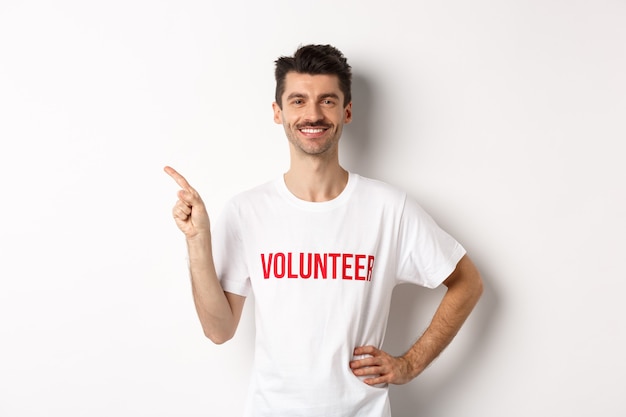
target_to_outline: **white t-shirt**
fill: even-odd
[[[349,369],[354,347],[368,345],[382,347],[393,288],[400,283],[412,283],[430,288],[436,287],[451,274],[465,252],[461,245],[437,226],[430,216],[404,194],[386,184],[350,173],[347,185],[338,198],[325,202],[308,202],[299,199],[289,192],[282,177],[236,196],[228,205],[213,230],[213,250],[218,275],[225,291],[246,296],[253,290],[255,301],[256,338],[255,357],[245,417],[321,417],[390,416],[388,388],[368,386]]]

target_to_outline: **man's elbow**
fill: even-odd
[[[482,295],[484,291],[484,286],[482,278],[480,273],[472,262],[466,268],[464,272],[463,283],[465,287],[465,291],[469,296],[475,305]]]
[[[216,345],[220,345],[230,340],[234,337],[234,332],[220,331],[216,331],[215,329],[211,329],[203,328],[204,335],[209,339]]]
[[[472,290],[473,298],[475,299],[475,303],[477,303],[484,291],[484,286],[483,281],[480,275],[480,274],[477,273],[473,283]]]
[[[456,293],[464,294],[468,304],[476,304],[480,298],[484,290],[484,284],[480,273],[469,257],[465,256],[461,260],[457,265],[456,269],[444,283],[448,288],[456,290]]]

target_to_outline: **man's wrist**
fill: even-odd
[[[211,236],[210,233],[199,233],[191,237],[187,237],[186,241],[190,260],[197,259],[204,259],[212,254]]]
[[[401,358],[405,363],[407,374],[411,380],[415,378],[420,374],[421,374],[426,367],[426,364],[423,363],[423,357],[416,352],[414,348],[405,353]]]

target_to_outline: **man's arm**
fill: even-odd
[[[370,376],[363,381],[370,385],[386,383],[401,384],[409,382],[421,373],[444,349],[453,339],[480,298],[483,289],[482,280],[478,271],[468,256],[464,256],[458,263],[453,273],[444,281],[447,291],[440,304],[428,328],[412,347],[402,356],[396,358],[373,346],[365,346],[357,347],[354,351],[354,355],[370,355],[369,357],[351,362],[350,366],[356,376]]]
[[[185,235],[188,248],[192,289],[195,307],[205,335],[215,343],[220,344],[232,338],[236,330],[242,313],[245,297],[230,293],[224,291],[218,279],[213,261],[209,218],[204,204],[199,194],[186,180],[183,176],[170,167],[165,167],[165,172],[172,177],[181,188],[178,193],[178,199],[172,211],[174,219],[178,227]]]

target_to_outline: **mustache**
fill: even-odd
[[[304,122],[296,125],[296,128],[299,129],[310,127],[311,128],[323,128],[327,129],[332,127],[332,124],[329,123],[322,120],[318,120],[320,121]]]

